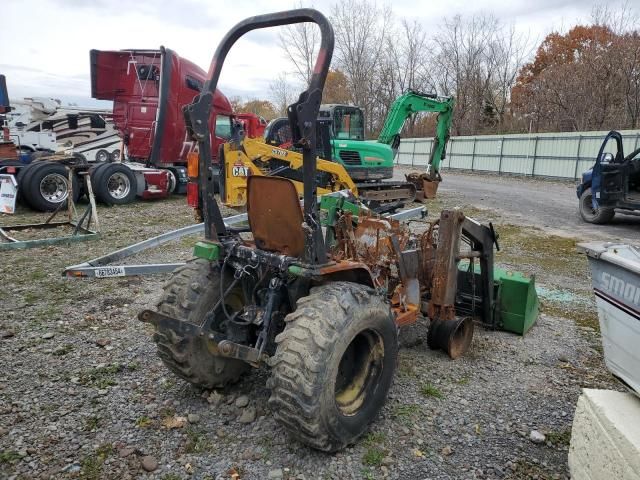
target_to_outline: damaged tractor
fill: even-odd
[[[397,361],[399,327],[430,319],[428,346],[445,350],[454,359],[470,348],[475,322],[491,328],[508,328],[509,322],[523,325],[534,320],[538,307],[532,280],[493,271],[493,250],[497,240],[493,230],[470,219],[457,210],[447,210],[422,234],[411,233],[401,214],[386,217],[373,213],[347,192],[337,192],[317,198],[316,137],[318,112],[334,46],[333,28],[322,14],[310,8],[251,17],[232,28],[215,51],[205,88],[184,111],[187,124],[199,147],[198,165],[190,165],[191,174],[197,172],[206,237],[195,245],[195,259],[178,269],[166,285],[156,311],[142,311],[138,318],[153,325],[159,356],[171,371],[194,385],[209,389],[235,382],[250,368],[265,365],[271,368],[269,404],[276,419],[294,438],[318,450],[336,451],[355,441],[367,428],[383,406],[393,380]],[[321,43],[310,85],[288,109],[294,145],[303,152],[303,207],[294,184],[290,179],[266,176],[249,176],[247,190],[248,228],[226,227],[214,195],[209,128],[211,101],[227,53],[235,41],[250,30],[312,21],[320,27]]]

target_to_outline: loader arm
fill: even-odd
[[[287,178],[292,180],[300,196],[304,194],[303,173],[304,161],[301,153],[267,144],[258,139],[244,138],[237,143],[231,142],[224,144],[223,150],[224,172],[224,186],[222,196],[222,200],[225,205],[231,207],[238,207],[246,204],[247,188],[247,176],[275,176]],[[325,182],[318,182],[316,194],[321,195],[341,190],[349,190],[357,197],[358,191],[356,186],[343,166],[337,163],[317,158],[317,175],[327,174]]]
[[[454,100],[450,97],[440,97],[434,94],[424,94],[410,90],[396,99],[391,107],[377,141],[391,146],[395,157],[400,141],[400,133],[407,118],[418,112],[434,112],[438,113],[437,125],[434,143],[428,165],[428,171],[435,175],[439,170],[441,161],[444,157],[452,119]]]

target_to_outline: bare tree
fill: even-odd
[[[379,59],[384,48],[388,29],[392,20],[391,8],[385,7],[378,8],[375,3],[364,0],[345,0],[334,5],[332,9],[331,18],[335,33],[336,41],[336,47],[334,57],[336,64],[345,74],[348,80],[351,97],[354,103],[364,108],[367,113],[367,131],[371,131],[372,117],[371,113],[375,104],[376,78],[376,73],[379,67]]]
[[[289,81],[286,74],[280,73],[269,85],[269,96],[274,106],[276,111],[279,116],[286,116],[288,106],[295,101],[295,94],[293,86]]]
[[[284,27],[283,31],[279,32],[279,42],[286,58],[294,65],[295,73],[301,82],[308,84],[311,78],[317,53],[319,49],[320,37],[320,32],[318,26],[314,23],[305,22]],[[303,6],[299,2],[298,7]]]
[[[531,54],[533,49],[527,36],[517,34],[513,24],[509,27],[496,29],[486,52],[486,70],[489,82],[484,98],[485,102],[485,112],[488,107],[495,115],[497,130],[503,130],[504,118],[507,112],[510,100],[510,93],[516,81],[517,76],[525,61]]]

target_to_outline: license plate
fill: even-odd
[[[120,277],[125,276],[125,268],[122,266],[111,266],[109,267],[100,267],[96,268],[95,273],[95,277],[100,278],[116,277]]]

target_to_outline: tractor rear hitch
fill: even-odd
[[[211,353],[220,357],[233,358],[245,361],[251,364],[255,365],[262,361],[266,360],[268,356],[257,349],[219,338],[218,339],[216,334],[200,326],[173,318],[155,311],[145,310],[139,313],[138,318],[140,321],[154,325],[154,326],[172,330],[181,336],[200,337],[206,337],[209,343],[208,347]]]

